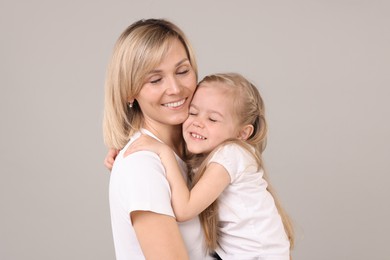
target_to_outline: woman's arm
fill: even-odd
[[[146,259],[170,260],[173,259],[189,259],[183,240],[176,221],[173,217],[148,211],[135,211],[130,214],[131,220],[143,253]]]
[[[190,192],[189,190],[178,165],[173,151],[166,145],[148,136],[142,136],[133,143],[126,152],[125,155],[131,153],[142,150],[152,151],[158,154],[165,168],[167,174],[167,178],[171,188],[172,198],[172,206],[174,210],[177,221],[186,221],[196,216],[214,202],[222,192],[230,183],[230,176],[224,167],[216,163],[210,163],[207,168],[203,176]]]

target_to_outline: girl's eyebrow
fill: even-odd
[[[208,112],[212,114],[216,114],[223,118],[224,118],[224,115],[217,111],[213,110],[208,110]]]
[[[219,112],[215,110],[207,109],[207,111],[206,109],[207,113],[212,114],[216,114],[223,118],[224,118],[224,115]],[[197,106],[193,104],[190,104],[190,107],[192,107],[196,109],[197,110],[199,110]]]
[[[188,58],[183,58],[183,59],[176,63],[175,66],[175,67],[179,67],[179,66],[187,61],[189,61]],[[159,69],[155,69],[151,71],[147,74],[161,73],[163,71]]]

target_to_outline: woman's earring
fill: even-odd
[[[133,102],[129,102],[128,105],[129,108],[131,109],[133,106]]]

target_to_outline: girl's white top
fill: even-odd
[[[170,187],[166,178],[165,170],[158,155],[152,152],[142,151],[134,153],[124,158],[123,155],[129,145],[140,136],[141,132],[137,132],[118,155],[113,166],[110,178],[109,191],[109,197],[112,229],[116,256],[116,260],[141,259],[145,259],[134,231],[130,217],[130,213],[138,210],[149,211],[174,217],[174,213],[171,204],[171,194]],[[187,249],[190,259],[196,260],[203,259],[212,259],[206,253],[203,232],[198,217],[196,217],[189,221],[178,224]],[[184,163],[177,155],[176,158],[182,170],[184,178],[187,178],[187,171]],[[157,139],[154,135],[143,128],[142,133],[147,134]]]
[[[228,172],[232,181],[219,197],[219,212],[221,237],[217,251],[218,255],[224,260],[237,259],[256,259],[289,260],[289,242],[280,216],[275,205],[272,195],[266,190],[267,186],[267,182],[263,179],[263,170],[258,171],[256,162],[253,156],[245,149],[237,144],[229,144],[220,148],[213,156],[210,162],[221,164]]]

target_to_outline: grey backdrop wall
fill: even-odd
[[[107,194],[109,174],[102,164],[106,151],[102,139],[103,84],[106,66],[115,41],[124,28],[137,19],[153,17],[170,19],[181,27],[192,41],[198,56],[201,77],[209,73],[233,71],[242,73],[258,85],[265,99],[270,127],[269,140],[265,158],[271,178],[281,199],[296,224],[297,243],[293,258],[305,260],[354,259],[390,259],[388,248],[390,227],[389,191],[390,103],[390,33],[390,5],[388,1],[371,0],[309,1],[126,1],[20,1],[0,0],[0,87],[0,161],[1,167],[0,196],[0,259],[8,260],[15,259],[114,259]]]

